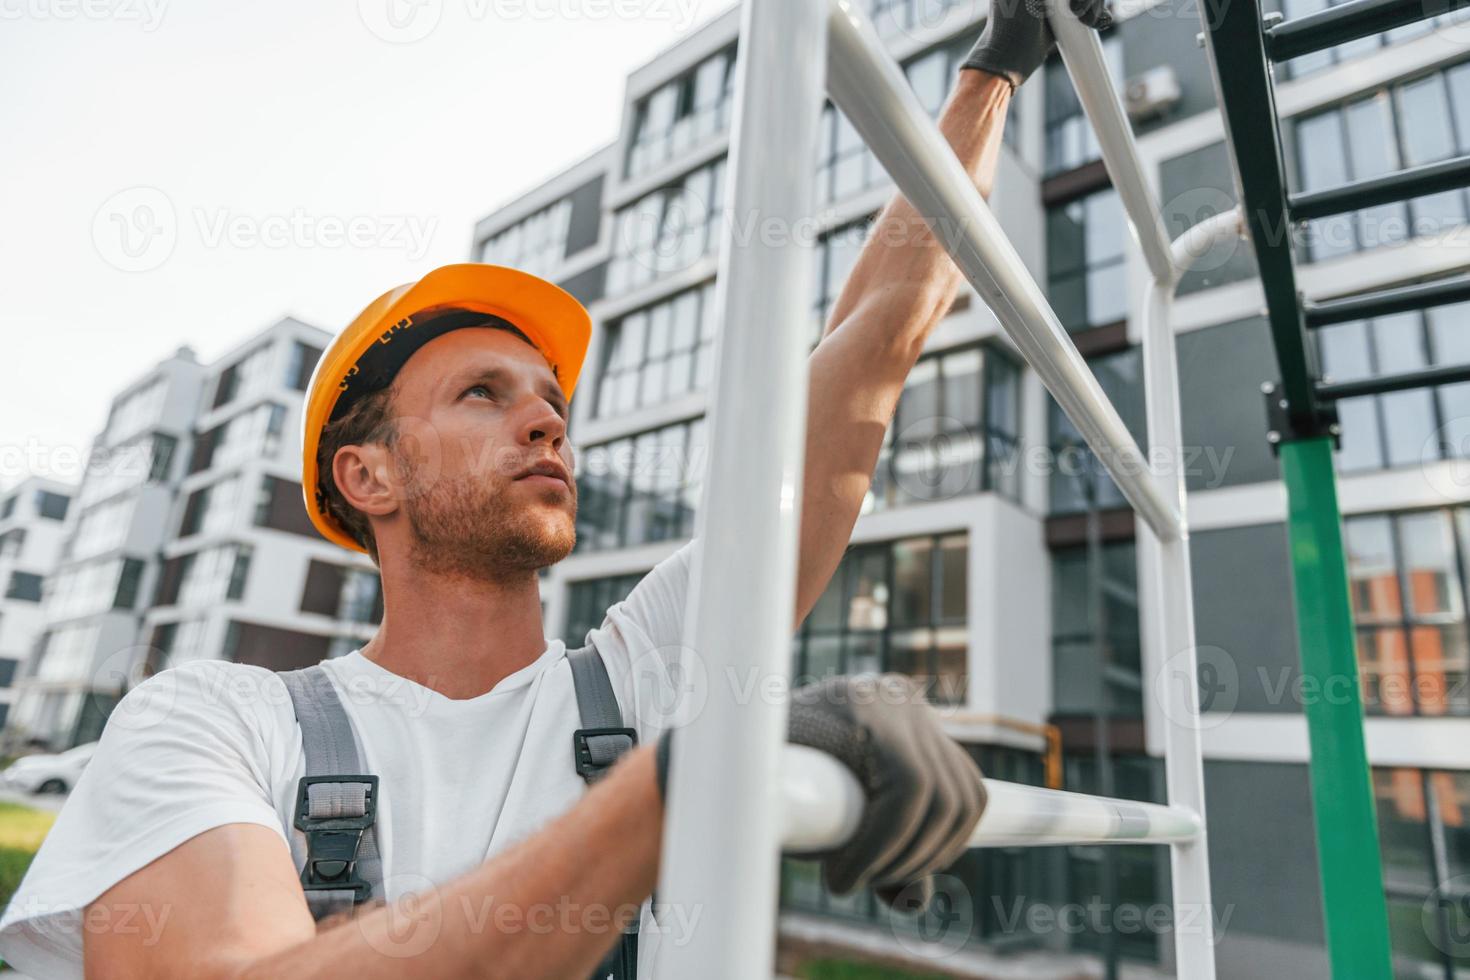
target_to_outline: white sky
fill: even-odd
[[[209,361],[286,313],[335,331],[380,292],[444,263],[468,259],[474,221],[616,137],[626,74],[734,3],[726,0],[0,0],[0,305],[0,488],[35,470],[71,480],[117,389],[185,342]],[[350,220],[359,243],[340,241]]]

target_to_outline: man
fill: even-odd
[[[637,743],[588,790],[565,750],[586,692],[564,644],[544,639],[536,573],[572,551],[577,504],[566,418],[590,330],[585,311],[556,287],[509,269],[453,265],[379,298],[325,352],[306,398],[303,477],[312,519],[328,538],[372,554],[381,569],[386,611],[379,632],[362,650],[307,671],[322,682],[373,776],[371,831],[385,877],[373,888],[349,889],[354,913],[315,921],[302,881],[352,882],[368,868],[361,823],[332,861],[296,831],[306,810],[319,819],[307,779],[319,736],[306,734],[313,707],[294,679],[241,665],[205,661],[165,671],[128,695],[114,713],[92,765],[68,802],[0,926],[0,950],[10,962],[41,977],[97,980],[336,977],[563,977],[635,975],[633,958],[617,959],[622,927],[641,921],[641,971],[654,964],[658,938],[678,922],[656,921],[645,904],[656,881],[662,820],[663,720],[648,699],[672,690],[665,653],[680,644],[691,544],[658,565],[587,639]],[[958,274],[906,201],[891,202],[858,260],[811,361],[795,625],[812,609],[843,555],[906,376],[958,290]],[[833,754],[860,778],[868,803],[854,839],[821,860],[834,891],[873,885],[886,899],[948,864],[963,850],[984,804],[978,773],[902,678],[836,678],[795,692],[790,738]],[[1052,40],[1036,12],[997,7],[942,116],[941,128],[984,194],[989,192],[1011,91],[1044,60]],[[1105,26],[1101,0],[1088,0],[1083,19]]]

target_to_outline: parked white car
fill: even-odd
[[[77,746],[59,754],[37,754],[23,757],[17,760],[4,771],[3,778],[5,787],[33,793],[67,793],[74,787],[82,772],[94,754],[97,744],[93,742]]]

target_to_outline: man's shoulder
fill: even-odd
[[[127,694],[114,709],[109,725],[115,720],[129,728],[169,722],[186,723],[189,718],[207,717],[213,720],[234,716],[253,724],[257,719],[292,711],[285,683],[277,673],[264,667],[220,660],[196,660],[168,668],[150,677]]]

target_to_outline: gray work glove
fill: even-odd
[[[831,892],[843,894],[868,885],[889,905],[913,882],[922,882],[916,905],[923,909],[933,894],[932,874],[951,865],[963,853],[987,801],[979,769],[964,750],[943,732],[939,717],[925,702],[919,686],[907,676],[889,674],[832,678],[794,690],[790,710],[789,741],[825,752],[846,765],[857,776],[866,796],[866,805],[854,836],[839,849],[821,855],[824,881]]]
[[[1042,65],[1055,46],[1055,40],[1046,20],[1047,4],[1064,2],[1064,0],[991,0],[991,11],[981,36],[960,68],[986,71],[1007,79],[1014,89]],[[1082,23],[1099,31],[1111,26],[1112,18],[1106,7],[1106,0],[1065,0]]]

